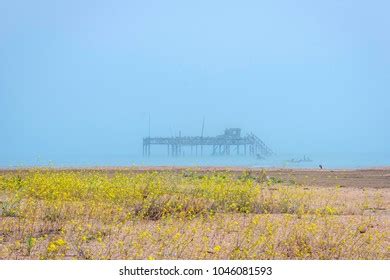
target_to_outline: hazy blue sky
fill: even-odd
[[[214,135],[229,127],[239,127],[257,134],[277,152],[317,152],[321,151],[354,152],[390,152],[390,2],[386,0],[268,1],[148,1],[44,0],[40,1],[0,0],[0,156],[6,158],[49,157],[58,154],[79,155],[130,154],[141,153],[141,137],[147,134],[148,113],[151,113],[152,135],[169,135],[179,133],[192,135],[200,134],[203,115],[206,119],[205,135]]]

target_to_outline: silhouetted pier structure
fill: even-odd
[[[273,154],[272,150],[259,138],[252,133],[249,133],[245,136],[241,136],[241,129],[237,128],[230,128],[225,130],[224,134],[213,137],[207,137],[199,136],[191,137],[187,136],[169,137],[147,137],[143,138],[143,156],[150,156],[151,152],[151,145],[166,145],[168,156],[179,156],[184,155],[184,148],[187,147],[191,155],[203,155],[204,147],[211,147],[211,155],[227,156],[232,154],[262,157],[269,156]]]

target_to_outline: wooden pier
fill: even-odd
[[[226,156],[235,154],[238,155],[245,155],[261,157],[269,156],[273,154],[272,150],[267,146],[265,144],[262,140],[252,133],[250,133],[245,136],[241,136],[241,129],[237,128],[230,128],[225,130],[224,134],[213,137],[194,136],[194,137],[185,136],[171,137],[147,137],[143,138],[143,156],[151,156],[151,145],[165,145],[167,148],[167,154],[174,157],[188,155],[204,155],[204,147],[209,147],[211,155]],[[187,154],[183,153],[186,147]]]

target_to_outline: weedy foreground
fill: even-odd
[[[7,259],[390,259],[390,221],[389,217],[390,191],[386,188],[345,188],[341,186],[327,187],[304,185],[267,176],[265,171],[247,171],[236,173],[228,171],[218,171],[200,172],[195,170],[167,171],[119,172],[109,173],[90,170],[72,171],[49,169],[34,169],[0,174],[0,259]]]

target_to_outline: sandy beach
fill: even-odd
[[[390,168],[359,169],[353,170],[276,169],[217,167],[161,167],[28,168],[6,169],[0,171],[0,259],[233,259],[389,259],[390,205]]]
[[[336,186],[358,188],[390,188],[390,167],[383,167],[360,169],[316,169],[264,168],[228,167],[192,167],[160,166],[137,166],[133,167],[84,167],[44,168],[41,170],[78,171],[94,171],[111,174],[117,173],[140,172],[166,171],[183,172],[191,170],[201,173],[214,172],[224,172],[226,171],[239,174],[246,171],[253,173],[265,171],[268,176],[278,178],[285,182],[292,181],[298,184],[322,187],[332,187]],[[23,173],[30,170],[35,170],[38,168],[6,168],[0,170],[0,174],[19,172]]]

